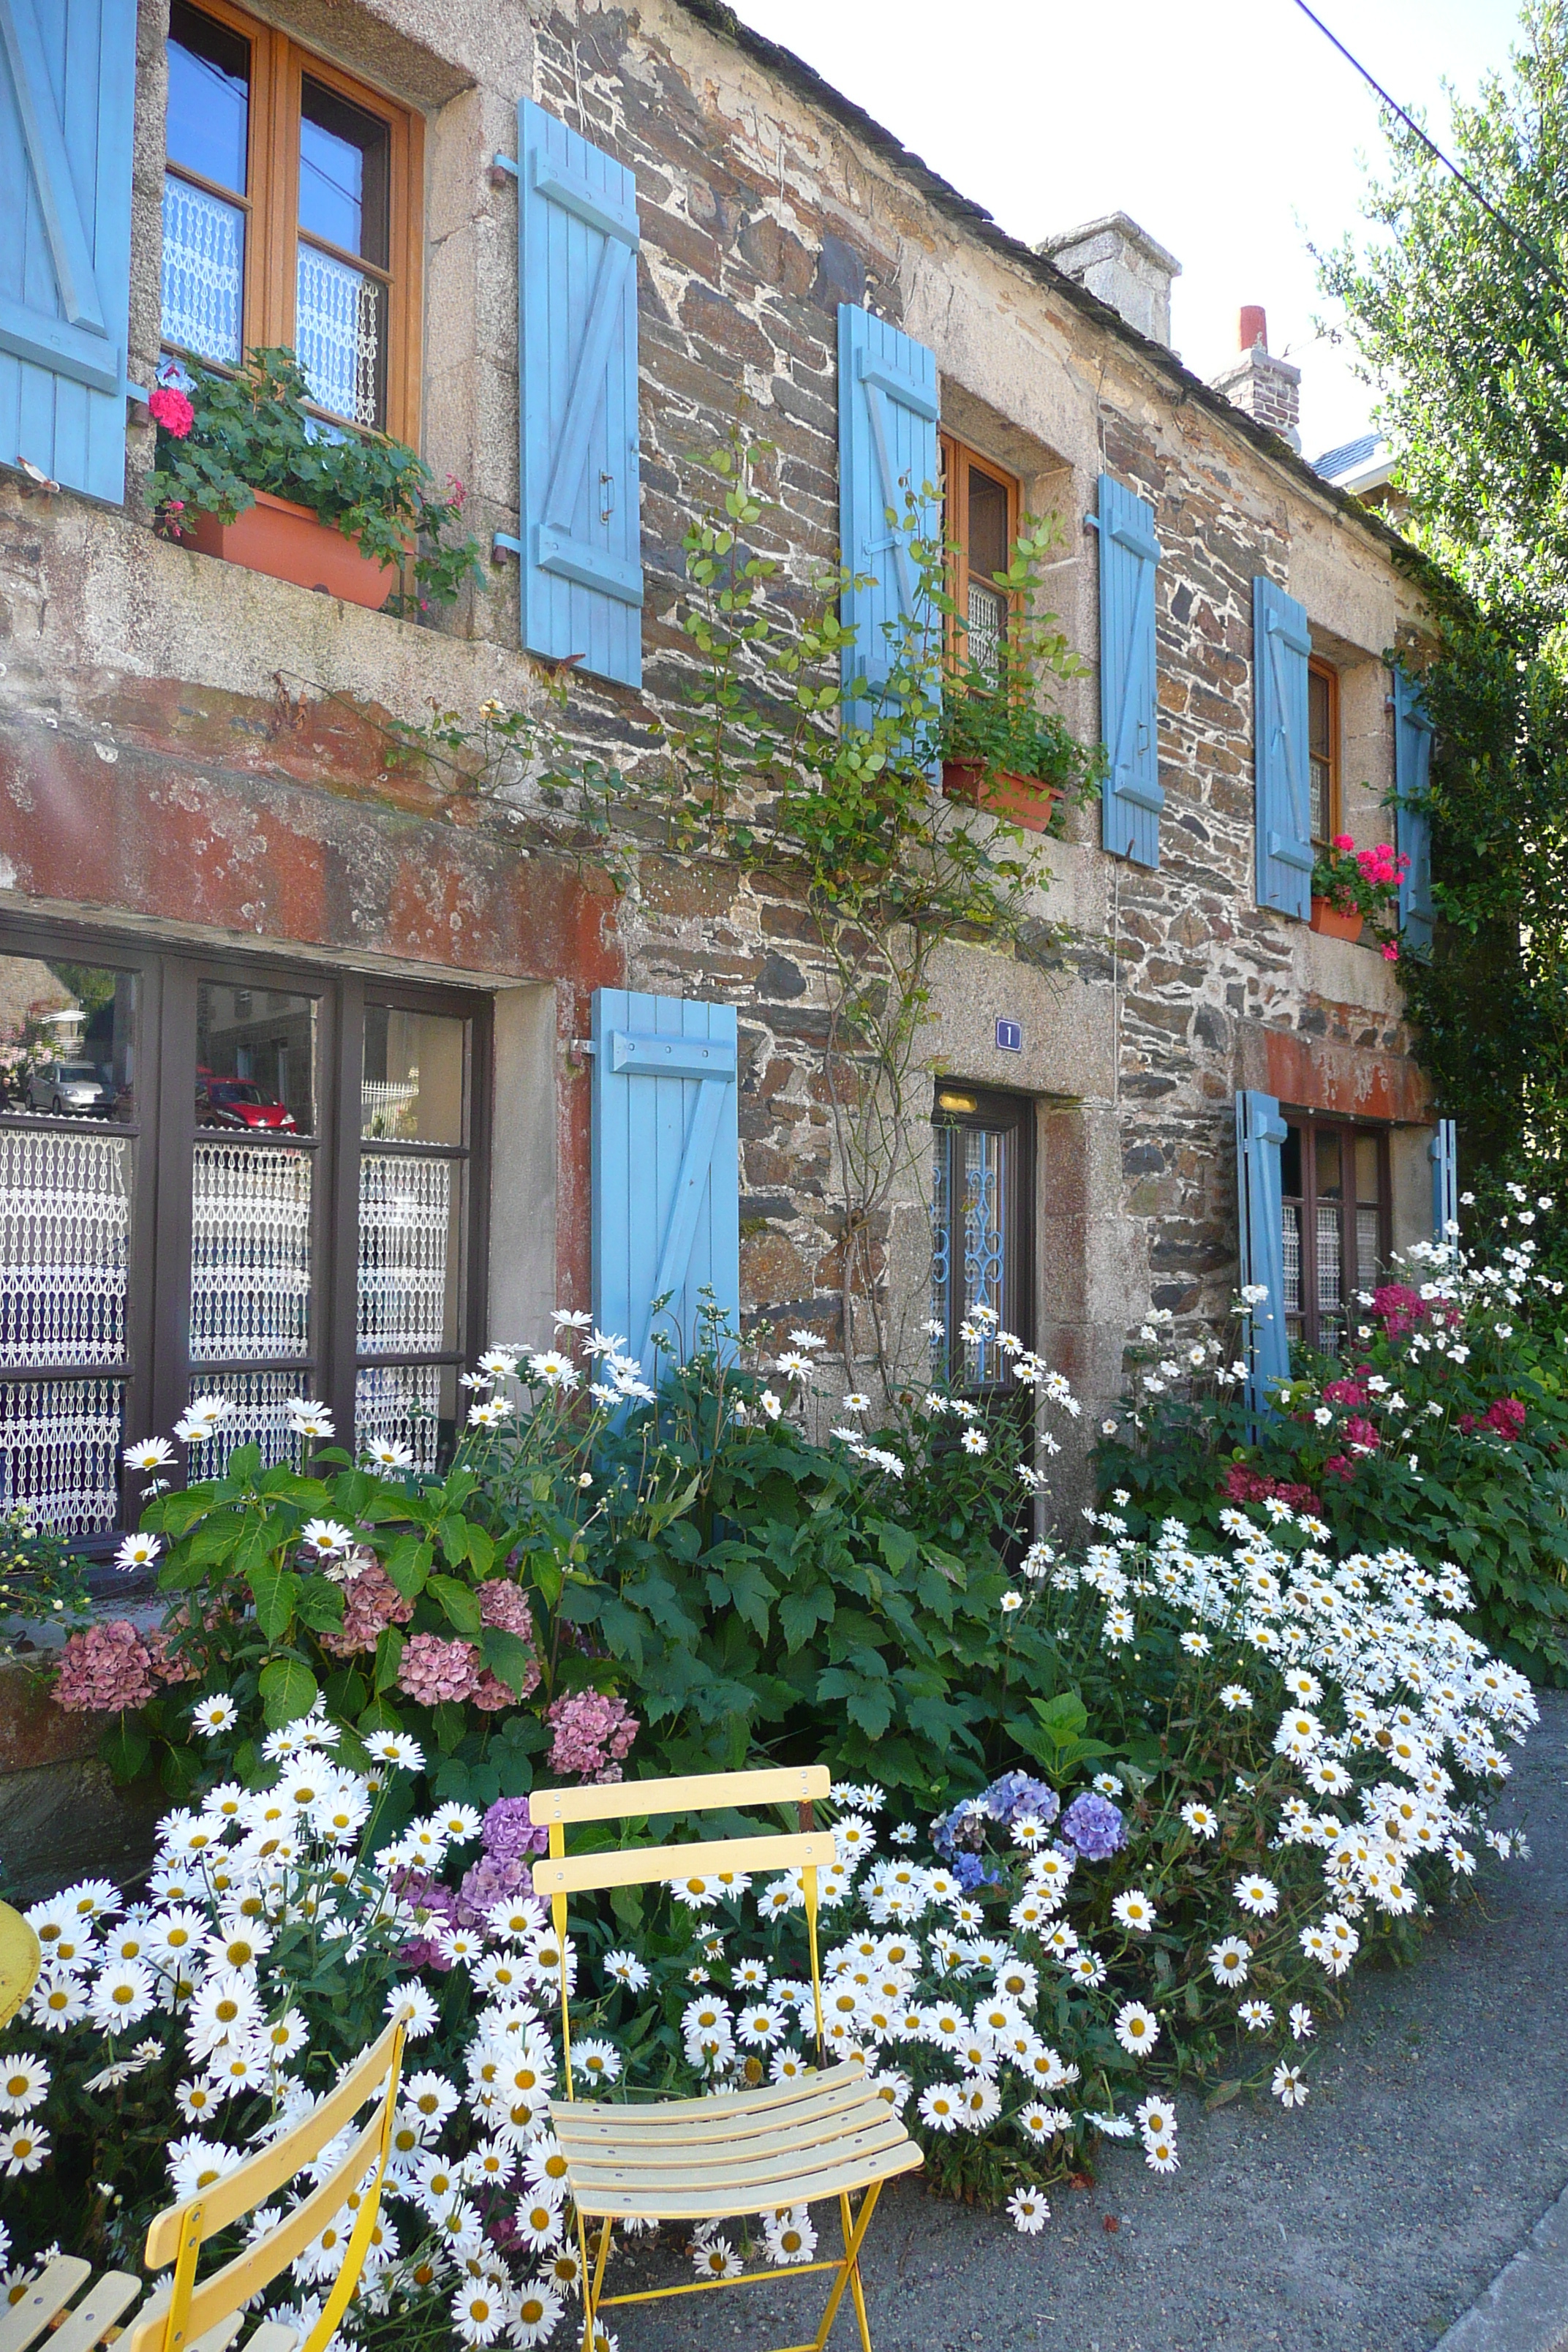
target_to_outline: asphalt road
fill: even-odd
[[[1058,2352],[1427,2352],[1517,2251],[1568,2180],[1568,1693],[1546,1693],[1500,1820],[1527,1826],[1534,1855],[1491,1876],[1482,1901],[1441,1916],[1416,1967],[1358,1976],[1352,2012],[1321,2047],[1303,2111],[1243,2102],[1211,2116],[1180,2102],[1183,2169],[1170,2181],[1149,2174],[1136,2150],[1109,2145],[1094,2187],[1057,2193],[1047,2231],[1025,2240],[1006,2221],[893,2184],[873,2225],[866,2269],[875,2352],[969,2352],[969,2347],[1050,2346]],[[608,2314],[623,2352],[709,2352],[709,2347],[798,2343],[815,2335],[822,2283],[805,2280]],[[836,2350],[858,2341],[847,2302],[831,2338]]]

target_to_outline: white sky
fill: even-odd
[[[1017,236],[1030,241],[1117,208],[1127,211],[1184,264],[1173,291],[1173,341],[1190,367],[1209,377],[1236,352],[1237,308],[1246,301],[1267,306],[1270,349],[1302,365],[1302,446],[1310,457],[1364,429],[1372,399],[1329,341],[1313,338],[1312,315],[1322,310],[1306,239],[1326,247],[1357,226],[1362,160],[1381,158],[1377,100],[1290,0],[736,0],[743,20],[795,51]],[[1488,69],[1503,69],[1518,31],[1515,0],[1312,0],[1321,16],[1396,98],[1447,146],[1446,79],[1469,99]]]

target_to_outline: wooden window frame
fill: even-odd
[[[1330,775],[1328,835],[1321,840],[1315,835],[1311,836],[1314,847],[1325,847],[1342,828],[1342,787],[1341,683],[1338,670],[1323,657],[1310,656],[1308,666],[1310,678],[1316,677],[1326,683],[1328,700],[1328,763]],[[1311,765],[1311,747],[1309,740],[1309,772]]]
[[[165,169],[246,213],[247,227],[240,339],[242,352],[259,347],[295,346],[300,138],[302,80],[307,76],[389,126],[387,266],[384,268],[314,237],[306,240],[386,286],[387,343],[384,422],[371,429],[323,408],[311,411],[339,427],[361,433],[375,430],[416,447],[420,416],[424,118],[227,0],[190,0],[195,10],[249,42],[251,60],[246,191],[242,195],[165,159]],[[232,373],[224,364],[167,341],[163,347],[215,373]]]
[[[110,929],[8,913],[0,917],[0,955],[73,961],[135,972],[139,996],[134,1118],[123,1127],[132,1147],[126,1359],[121,1366],[0,1367],[0,1380],[110,1377],[125,1382],[123,1442],[168,1432],[188,1405],[193,1370],[216,1374],[240,1365],[191,1364],[189,1318],[193,1154],[200,1134],[195,1111],[196,1011],[199,982],[311,994],[319,1000],[315,1135],[279,1139],[279,1147],[313,1150],[310,1346],[302,1359],[267,1359],[265,1370],[310,1370],[314,1393],[331,1409],[342,1444],[353,1444],[357,1370],[413,1361],[468,1369],[487,1341],[493,999],[483,991],[387,978],[284,958],[147,942]],[[458,1223],[456,1345],[437,1351],[363,1353],[358,1347],[358,1217],[364,1010],[368,1003],[467,1021],[464,1135],[461,1145],[374,1140],[377,1155],[446,1159],[462,1164],[464,1197]],[[138,1479],[121,1467],[119,1529],[69,1539],[89,1559],[104,1560],[138,1514]],[[49,1131],[102,1133],[104,1121],[48,1120]],[[39,1129],[38,1118],[0,1110],[0,1129]]]
[[[1010,553],[1016,541],[1022,505],[1022,486],[1018,478],[984,454],[943,429],[938,436],[942,483],[942,525],[944,543],[947,549],[948,593],[953,606],[947,628],[947,656],[950,665],[958,667],[965,659],[969,582],[969,469],[972,465],[1005,489],[1007,497],[1006,547]],[[1016,599],[1010,599],[1006,635],[1011,639],[1016,620]]]
[[[1000,1325],[1032,1348],[1035,1327],[1035,1174],[1036,1105],[1034,1097],[975,1087],[958,1079],[940,1079],[935,1086],[932,1118],[933,1140],[946,1131],[971,1129],[1007,1133],[1012,1137],[1016,1171],[1010,1196],[1004,1203],[1006,1268]],[[933,1344],[933,1370],[959,1389],[963,1349],[957,1334],[963,1317],[961,1286],[949,1273],[946,1341]],[[1015,1393],[1017,1387],[1008,1366],[1001,1380],[963,1391],[978,1401]]]
[[[1367,1286],[1368,1275],[1360,1268],[1356,1231],[1355,1140],[1369,1134],[1377,1140],[1379,1160],[1379,1256],[1385,1265],[1392,1253],[1391,1129],[1376,1123],[1321,1117],[1310,1109],[1281,1106],[1280,1118],[1301,1133],[1301,1192],[1281,1195],[1282,1211],[1294,1206],[1299,1212],[1300,1238],[1300,1312],[1291,1319],[1290,1338],[1325,1353],[1317,1284],[1317,1161],[1315,1136],[1327,1129],[1341,1136],[1343,1187],[1341,1201],[1342,1315],[1347,1339],[1359,1316],[1353,1302],[1356,1289]]]

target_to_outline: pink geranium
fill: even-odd
[[[188,437],[194,424],[194,407],[185,394],[174,385],[160,385],[152,392],[148,405],[153,420],[174,438]]]

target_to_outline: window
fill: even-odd
[[[1340,737],[1339,681],[1337,673],[1325,662],[1311,660],[1308,673],[1311,840],[1317,848],[1326,848],[1340,827]]]
[[[223,1395],[231,1415],[193,1467],[210,1475],[238,1444],[256,1441],[268,1461],[288,1455],[287,1400],[311,1395],[330,1402],[341,1435],[400,1441],[429,1469],[449,1450],[458,1416],[458,1373],[476,1348],[483,1309],[484,1136],[489,1005],[481,996],[185,952],[161,954],[44,925],[0,926],[0,1512],[23,1505],[68,1535],[107,1539],[138,1507],[120,1455],[123,1442],[168,1431],[195,1393]]]
[[[1001,648],[1009,630],[1010,598],[993,583],[994,574],[1007,571],[1018,523],[1019,487],[1016,479],[950,436],[942,438],[945,538],[955,549],[952,592],[955,605],[952,651],[955,661],[972,661],[989,676],[996,676]]]
[[[1385,1130],[1286,1115],[1287,1132],[1281,1153],[1285,1312],[1289,1336],[1331,1354],[1341,1350],[1354,1292],[1376,1285],[1390,1253],[1388,1139]]]
[[[932,1341],[933,1375],[968,1391],[999,1391],[1011,1386],[1007,1359],[992,1340],[964,1339],[963,1327],[976,1307],[992,1308],[1002,1328],[1030,1343],[1033,1319],[1033,1104],[1028,1099],[943,1084],[937,1088],[934,1117]]]
[[[216,0],[202,9],[171,0],[163,257],[163,340],[176,352],[231,367],[253,346],[292,347],[325,415],[414,437],[420,145],[418,120],[299,47],[284,35]]]

